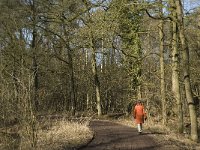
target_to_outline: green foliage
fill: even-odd
[[[143,13],[140,9],[142,8],[139,6],[139,2],[138,4],[131,3],[130,1],[123,1],[123,4],[119,12],[120,13],[119,18],[119,33],[122,40],[122,50],[125,55],[125,57],[124,61],[127,68],[128,73],[132,76],[131,85],[134,87],[138,86],[140,84],[141,68],[140,64],[142,63],[140,62],[141,56],[141,44],[140,40],[139,33],[141,30],[141,21],[143,17]]]

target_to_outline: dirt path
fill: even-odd
[[[108,121],[96,120],[91,122],[90,126],[95,133],[94,139],[86,146],[80,149],[81,150],[157,150],[160,148],[159,147],[153,139],[149,135],[150,133],[144,131],[143,135],[138,135],[136,128],[126,126]]]

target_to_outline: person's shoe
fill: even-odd
[[[137,133],[140,135],[143,133],[141,131]]]

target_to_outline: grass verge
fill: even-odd
[[[71,121],[63,119],[45,119],[41,121],[40,121],[37,126],[37,144],[35,148],[31,148],[30,143],[27,138],[21,137],[19,136],[21,132],[23,131],[21,130],[16,130],[15,128],[14,132],[4,132],[4,137],[2,133],[1,131],[0,145],[0,150],[8,150],[13,149],[30,150],[34,149],[35,150],[66,150],[75,149],[79,147],[88,143],[93,137],[93,132],[88,128],[89,121],[80,121],[82,122],[75,121]],[[9,130],[13,130],[11,129],[17,126],[13,126],[9,127]],[[11,136],[15,134],[18,135],[18,136]],[[1,130],[4,131],[3,127]]]
[[[38,133],[38,138],[37,149],[45,150],[49,150],[49,149],[53,150],[68,149],[72,148],[76,148],[82,145],[87,143],[91,138],[92,140],[93,134],[91,130],[90,130],[88,126],[88,122],[83,123],[64,121],[57,121],[59,122],[55,122],[48,130],[39,130]]]

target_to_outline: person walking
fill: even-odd
[[[140,99],[138,102],[137,100],[137,103],[134,107],[133,111],[133,115],[135,122],[137,125],[138,133],[141,134],[142,132],[142,125],[144,122],[145,119],[146,121],[146,114],[144,110],[144,107]]]

